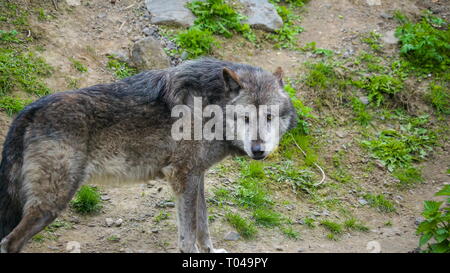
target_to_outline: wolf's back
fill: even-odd
[[[25,131],[32,120],[35,112],[40,107],[30,106],[25,109],[16,117],[11,126],[5,139],[0,166],[0,241],[14,229],[20,221],[22,217],[22,209],[25,200],[21,200],[20,188],[22,187],[21,175],[21,171],[23,162],[24,138]]]

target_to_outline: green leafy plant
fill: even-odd
[[[379,40],[380,40],[381,36],[382,35],[374,31],[371,31],[362,38],[362,41],[368,44],[372,50],[376,51],[380,51],[382,48],[383,47]]]
[[[275,42],[275,46],[278,48],[297,48],[297,42],[298,40],[297,35],[303,31],[302,27],[295,24],[295,22],[299,17],[294,14],[290,8],[274,3],[277,12],[283,21],[283,26],[275,31],[275,33],[266,35],[266,37],[271,40]]]
[[[83,184],[75,196],[75,198],[71,201],[71,205],[73,209],[77,212],[81,214],[90,214],[98,212],[102,208],[100,194],[97,188]]]
[[[374,207],[372,208],[377,208],[379,211],[389,213],[389,212],[393,212],[397,211],[393,203],[389,200],[384,197],[384,195],[380,194],[376,195],[368,193],[369,194],[364,195],[364,199],[368,201],[369,206]]]
[[[375,75],[367,77],[363,80],[361,87],[369,91],[368,95],[369,101],[373,103],[376,106],[380,106],[385,99],[385,96],[389,95],[393,95],[403,90],[403,83],[401,79],[384,74],[380,75]]]
[[[114,56],[108,56],[108,59],[107,68],[113,72],[116,78],[120,80],[134,75],[137,73],[137,69],[128,66],[125,62],[120,61],[114,58]]]
[[[357,121],[360,125],[364,126],[368,126],[372,120],[372,117],[368,111],[367,113],[366,105],[361,102],[358,98],[353,98],[352,101],[352,108],[354,112],[355,116],[355,121]]]
[[[315,117],[311,114],[312,110],[310,107],[305,106],[301,100],[297,97],[297,90],[292,86],[290,82],[284,86],[284,90],[287,92],[291,99],[293,105],[297,113],[298,120],[298,124],[296,129],[297,133],[308,134],[310,125],[307,119],[311,119]]]
[[[424,201],[424,209],[422,213],[425,219],[424,221],[420,223],[417,229],[417,234],[421,235],[419,242],[419,247],[423,247],[427,243],[427,249],[423,252],[432,253],[450,253],[450,185],[445,185],[440,191],[435,194],[435,196],[447,196],[447,201]]]
[[[402,188],[406,188],[416,184],[424,181],[420,170],[414,167],[410,166],[410,167],[396,169],[393,173],[393,176],[397,178],[399,181],[399,186]]]
[[[282,223],[282,218],[280,214],[271,210],[260,208],[261,209],[256,209],[253,214],[254,219],[257,224],[265,227],[273,227],[278,226]]]
[[[214,38],[209,30],[203,30],[197,27],[192,27],[187,30],[178,34],[176,38],[176,41],[179,47],[183,48],[188,54],[188,58],[194,58],[211,53],[213,46],[217,46],[218,44]]]
[[[426,11],[419,22],[415,23],[411,22],[406,16],[400,14],[396,14],[401,24],[396,30],[395,34],[399,39],[401,45],[400,50],[401,55],[413,65],[415,69],[426,72],[437,71],[448,71],[450,63],[450,30],[446,21],[440,18],[431,15],[431,12]]]
[[[196,17],[195,26],[201,30],[207,31],[214,34],[222,35],[229,38],[233,36],[233,31],[241,34],[250,41],[256,41],[256,37],[248,24],[241,23],[246,17],[238,13],[229,5],[223,0],[206,0],[204,1],[194,1],[187,4],[187,6],[193,13]]]
[[[84,73],[82,72],[87,72],[88,70],[86,66],[78,60],[77,60],[73,58],[69,58],[69,59],[71,62],[73,67],[78,71]]]

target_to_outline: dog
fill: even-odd
[[[176,196],[179,248],[181,252],[226,252],[221,249],[214,249],[209,235],[207,210],[204,192],[204,173],[212,166],[229,156],[244,155],[260,160],[268,156],[277,147],[278,139],[270,136],[265,140],[237,137],[240,133],[222,139],[200,140],[185,139],[175,140],[172,134],[175,119],[170,110],[181,105],[192,109],[196,97],[206,106],[213,105],[223,110],[229,105],[251,105],[259,108],[263,105],[276,105],[279,110],[277,116],[280,137],[297,124],[297,116],[288,94],[284,92],[281,67],[272,73],[257,67],[209,58],[203,58],[165,69],[146,71],[114,83],[97,85],[81,89],[55,93],[39,99],[29,105],[16,116],[5,139],[0,170],[0,252],[19,252],[29,239],[51,223],[67,205],[82,184],[100,177],[120,177],[124,179],[151,179],[162,178],[169,182]],[[227,123],[241,118],[235,114],[224,118]],[[248,124],[248,117],[242,117],[244,122]]]

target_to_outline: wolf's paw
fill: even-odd
[[[213,249],[213,253],[229,253],[224,249]]]

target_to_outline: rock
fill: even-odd
[[[120,60],[118,61],[129,63],[130,59],[128,53],[126,52],[118,51],[114,51],[108,54],[108,55],[114,58],[115,59]]]
[[[422,217],[420,216],[416,218],[414,223],[416,224],[414,225],[418,225],[417,226],[421,224],[425,219]]]
[[[397,44],[399,40],[397,39],[399,38],[395,37],[395,31],[393,30],[389,30],[391,31],[387,31],[382,37],[381,40],[387,44]]]
[[[276,247],[276,250],[279,251],[283,251],[283,248],[281,247]]]
[[[231,241],[238,241],[236,240],[240,239],[240,234],[236,232],[231,231],[229,232],[224,236],[224,240]]]
[[[380,13],[380,17],[384,18],[385,19],[392,19],[393,17],[393,15],[391,14],[386,13],[382,13],[381,15]]]
[[[361,100],[359,101],[365,105],[368,105],[369,104],[369,100],[367,96],[361,96],[357,99]]]
[[[246,7],[246,11],[244,13],[248,18],[246,22],[247,23],[254,28],[262,29],[263,30],[272,32],[282,27],[283,23],[282,18],[278,14],[273,4],[269,3],[268,0],[238,0]]]
[[[114,220],[111,218],[106,218],[105,221],[105,223],[107,227],[111,227],[114,223]]]
[[[370,6],[380,6],[381,4],[381,0],[366,0],[366,3]]]
[[[358,201],[361,205],[365,205],[368,204],[368,201],[364,199],[360,198],[362,199],[358,199]]]
[[[183,60],[186,60],[189,56],[189,55],[187,51],[183,51],[180,58]]]
[[[131,60],[134,65],[140,70],[163,69],[169,67],[170,63],[159,41],[151,37],[147,37],[136,42],[133,47],[131,56]]]
[[[305,251],[305,249],[301,248],[296,251],[299,253],[301,253]]]
[[[124,220],[120,218],[118,219],[114,222],[114,224],[115,226],[120,227],[122,225],[123,221]]]
[[[336,135],[341,138],[345,138],[347,135],[347,133],[342,131],[336,131]]]
[[[101,198],[102,201],[107,201],[111,199],[110,197],[106,195],[102,195]]]
[[[144,28],[142,32],[146,35],[149,36],[151,36],[155,34],[156,30],[154,28],[150,28],[146,27],[147,28]]]
[[[81,4],[81,0],[66,0],[66,3],[70,6],[80,6]]]
[[[157,229],[153,229],[152,228],[151,233],[155,233],[155,234],[159,232],[159,230]]]
[[[193,14],[186,6],[189,0],[146,0],[145,3],[147,9],[150,13],[152,15],[151,19],[151,23],[156,24],[167,25],[171,25],[187,27],[194,25],[195,17]]]
[[[156,207],[162,208],[171,207],[173,207],[171,208],[175,207],[175,203],[170,201],[160,201],[162,202],[158,202],[156,205]]]

